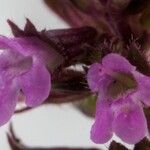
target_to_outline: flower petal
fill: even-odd
[[[148,106],[150,106],[150,91],[149,93],[150,85],[150,77],[149,77],[137,72],[134,72],[134,75],[138,83],[138,88],[136,93],[134,94],[135,98],[143,102]]]
[[[93,63],[95,64],[92,64],[89,70],[88,69],[87,80],[88,84],[90,89],[94,92],[99,92],[97,91],[101,92],[101,95],[103,92],[103,96],[105,92],[107,88],[107,87],[112,80],[113,79],[109,76],[103,73],[101,64],[97,63]]]
[[[129,102],[127,103],[122,105],[120,109],[116,114],[114,118],[113,125],[113,130],[116,134],[119,137],[125,142],[130,144],[134,144],[138,142],[143,139],[146,135],[147,130],[147,126],[146,119],[143,112],[142,107],[137,104],[133,103],[131,99],[129,98],[125,100]]]
[[[127,72],[127,73],[133,70],[135,70],[135,67],[131,65],[129,61],[122,56],[118,54],[113,53],[106,55],[102,60],[102,64],[104,68],[106,68],[110,69],[114,71]]]
[[[88,71],[87,78],[88,84],[90,88],[93,92],[97,92],[99,89],[99,84],[100,86],[99,82],[102,80],[103,76],[102,78],[103,75],[101,69],[101,64],[97,63],[94,63],[94,65],[93,63]]]
[[[4,75],[6,79],[7,78],[11,79],[14,78],[16,76],[20,75],[26,72],[31,68],[32,64],[32,57],[28,56],[26,57],[21,54],[20,54],[17,52],[9,50],[3,50],[0,54],[0,71],[1,75]]]
[[[28,57],[23,56],[19,51],[21,51],[22,47],[16,42],[12,39],[10,39],[4,36],[0,36],[0,73],[2,74],[6,77],[10,79],[14,78],[14,77],[23,73],[24,73],[29,70],[32,64],[32,58],[30,56]]]
[[[0,126],[1,126],[8,122],[11,117],[13,114],[15,110],[15,108],[17,101],[17,95],[18,91],[17,93],[18,89],[17,86],[10,83],[10,85],[9,85],[4,88],[0,88]]]
[[[48,97],[51,87],[51,78],[50,74],[44,65],[36,60],[34,60],[33,65],[33,66],[30,71],[20,77],[21,87],[26,97],[26,104],[31,107],[36,106],[40,104]]]
[[[97,103],[96,113],[95,122],[92,127],[91,132],[91,138],[93,142],[98,143],[106,143],[111,138],[113,134],[112,133],[112,126],[111,126],[113,119],[113,115],[111,111],[110,106],[108,102],[103,100],[98,100]]]
[[[20,44],[16,42],[13,38],[8,38],[4,36],[1,36],[0,34],[0,49],[4,50],[8,50],[11,49],[12,51],[16,51],[20,52],[23,51],[23,50]]]

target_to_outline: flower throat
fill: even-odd
[[[113,82],[110,83],[108,87],[108,94],[107,92],[108,96],[109,96],[114,99],[122,97],[123,95],[127,95],[128,94],[132,91],[136,89],[137,85],[137,83],[132,74],[125,73],[121,72],[115,72],[114,74],[113,72],[112,78],[114,79]]]

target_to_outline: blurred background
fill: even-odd
[[[11,119],[16,135],[22,140],[24,144],[29,146],[36,147],[40,146],[41,147],[61,146],[82,147],[99,147],[103,150],[108,149],[108,144],[100,145],[93,144],[90,140],[90,130],[93,120],[83,115],[70,104],[65,104],[63,105],[50,105],[44,106],[37,108],[25,113],[16,115]],[[29,18],[35,25],[40,31],[45,28],[47,29],[66,28],[70,27],[67,24],[46,7],[42,0],[0,0],[0,34],[8,36],[12,36],[11,32],[6,20],[10,19],[22,28],[24,27],[25,22],[25,18]],[[8,145],[6,134],[8,131],[8,127],[9,123],[4,126],[0,128],[0,150],[10,150],[9,143]]]

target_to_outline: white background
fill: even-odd
[[[18,136],[22,139],[25,144],[32,146],[45,146],[43,147],[52,146],[60,146],[91,147],[89,146],[95,147],[99,147],[104,150],[109,148],[107,144],[101,145],[97,145],[92,143],[89,138],[90,128],[93,122],[93,121],[83,115],[70,104],[66,105],[59,105],[43,106],[27,113],[14,116],[11,121],[13,122],[15,130]],[[17,23],[21,27],[23,27],[25,23],[25,17],[29,18],[35,24],[38,29],[42,29],[47,28],[47,29],[62,28],[66,28],[69,26],[59,18],[45,6],[42,0],[0,0],[0,34],[10,36],[12,36],[8,25],[6,21],[8,19],[10,19]],[[10,150],[9,146],[7,142],[6,135],[8,124],[0,128],[0,150]]]

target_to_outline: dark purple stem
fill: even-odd
[[[95,148],[79,148],[63,147],[54,147],[44,148],[40,147],[39,149],[39,147],[35,148],[33,148],[26,146],[23,144],[21,142],[16,136],[14,132],[12,124],[10,124],[10,129],[9,127],[10,133],[7,134],[7,138],[10,146],[12,150],[99,150]]]

